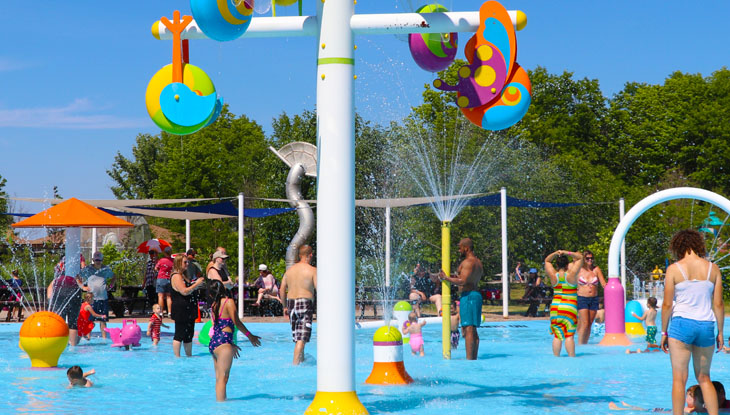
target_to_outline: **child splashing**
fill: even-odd
[[[409,343],[411,347],[412,353],[414,356],[417,352],[423,357],[425,355],[424,350],[424,344],[421,329],[426,323],[426,321],[419,322],[416,312],[411,312],[408,317],[408,321],[405,323],[405,327],[401,330],[405,334],[410,333],[410,339]]]
[[[647,333],[645,339],[647,342],[647,348],[644,350],[638,349],[635,353],[650,352],[656,352],[661,350],[656,341],[657,328],[656,324],[657,308],[657,300],[654,296],[647,299],[647,309],[642,316],[639,316],[633,312],[631,313],[634,317],[646,322],[646,331]],[[627,349],[627,353],[631,353],[631,351]]]

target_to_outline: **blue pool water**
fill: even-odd
[[[426,357],[411,356],[409,348],[404,350],[404,363],[415,383],[408,386],[376,386],[363,384],[372,366],[372,330],[356,330],[356,378],[358,395],[371,414],[415,414],[422,415],[503,413],[526,414],[558,413],[569,414],[608,413],[608,401],[622,401],[647,408],[670,407],[671,372],[668,355],[661,353],[626,355],[623,347],[609,348],[597,346],[598,338],[592,338],[591,344],[578,347],[576,359],[552,357],[547,321],[488,323],[479,330],[481,340],[478,362],[466,361],[463,341],[447,362],[440,355],[440,325],[425,325],[424,332]],[[193,358],[174,358],[169,334],[156,349],[145,336],[141,348],[130,351],[115,350],[98,338],[65,351],[59,361],[60,370],[31,370],[29,360],[18,347],[19,324],[0,324],[0,377],[5,397],[0,402],[0,413],[94,413],[117,414],[128,413],[193,414],[226,413],[267,414],[302,414],[311,401],[316,390],[316,333],[305,351],[309,362],[297,368],[291,365],[293,347],[288,324],[248,324],[251,331],[262,337],[262,348],[253,348],[244,341],[240,358],[234,362],[228,387],[229,402],[215,402],[213,363],[206,347],[194,343]],[[93,389],[67,389],[66,368],[77,363],[85,370],[96,369]],[[713,379],[730,382],[729,354],[715,354],[712,370]],[[633,349],[645,346],[638,338]]]

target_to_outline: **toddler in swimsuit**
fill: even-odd
[[[159,343],[160,339],[161,326],[166,328],[170,328],[162,322],[162,313],[161,308],[158,304],[154,304],[152,308],[153,313],[150,319],[148,326],[147,332],[147,336],[151,336],[153,345],[157,345]]]
[[[416,312],[410,312],[408,320],[402,330],[404,334],[410,333],[410,339],[409,343],[411,347],[412,353],[414,356],[417,352],[422,356],[424,356],[424,344],[421,331],[422,327],[426,324],[426,320],[419,322]]]
[[[654,296],[647,299],[647,309],[641,317],[633,312],[632,315],[639,320],[646,321],[646,331],[647,333],[645,339],[647,342],[647,348],[644,350],[638,349],[635,353],[650,352],[657,352],[661,350],[656,340],[657,328],[656,324],[657,308],[657,300]],[[631,353],[628,349],[626,353]]]

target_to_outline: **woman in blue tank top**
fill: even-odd
[[[673,414],[682,414],[685,406],[685,392],[690,357],[693,362],[694,373],[702,391],[705,407],[710,414],[718,414],[718,402],[715,389],[710,378],[710,369],[715,345],[720,351],[723,347],[724,305],[722,295],[722,278],[718,266],[704,259],[706,252],[704,239],[700,233],[694,230],[683,230],[674,235],[670,243],[670,250],[677,259],[675,263],[668,267],[665,280],[665,288],[662,309],[662,338],[660,343],[663,350],[669,352],[673,371],[672,398]],[[718,330],[715,335],[715,324]]]

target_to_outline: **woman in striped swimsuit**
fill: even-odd
[[[550,330],[554,337],[552,347],[554,355],[559,357],[564,341],[566,350],[570,357],[575,357],[575,342],[574,335],[576,331],[577,319],[577,276],[583,264],[583,257],[581,253],[558,250],[545,257],[545,270],[554,288],[554,295],[550,310]],[[557,269],[552,265],[552,260],[556,260]],[[568,256],[574,258],[573,263],[569,262]]]

